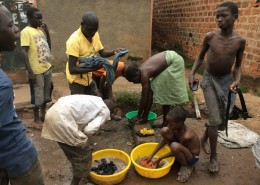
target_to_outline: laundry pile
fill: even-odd
[[[95,162],[99,164],[98,167],[92,167],[91,170],[100,175],[110,175],[114,174],[117,169],[118,169],[116,165],[115,165],[113,161],[108,162],[105,158],[102,158],[102,160],[101,158],[99,162],[99,160],[95,160]]]

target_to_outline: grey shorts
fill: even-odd
[[[203,92],[208,111],[208,121],[207,125],[210,126],[218,126],[225,123],[225,119],[226,106],[228,91],[229,93],[229,87],[233,80],[232,79],[231,75],[229,75],[222,77],[218,78],[214,77],[215,79],[205,70],[204,72],[203,79],[201,83],[201,87],[203,90]],[[235,102],[235,95],[236,94],[232,93],[232,97],[230,109],[231,111],[233,107]]]
[[[208,112],[208,121],[207,125],[210,126],[218,126],[225,120],[222,120],[222,114],[219,105],[219,101],[214,89],[210,86],[205,87],[204,88],[202,84],[201,86],[203,90],[204,97]]]
[[[29,171],[22,175],[17,177],[9,178],[5,172],[3,171],[0,172],[0,185],[7,185],[9,184],[9,180],[12,185],[44,185],[44,180],[42,172],[42,170],[38,157],[37,157],[33,163],[31,168]]]
[[[87,146],[83,148],[79,147],[72,146],[62,143],[58,142],[59,145],[70,162],[72,166],[73,173],[73,177],[82,178],[87,178],[89,175],[92,163],[92,154],[90,148]]]
[[[36,84],[34,85],[35,95],[35,106],[38,107],[42,106],[45,103],[47,103],[51,101],[51,95],[53,87],[52,76],[52,67],[45,72],[46,73],[38,74],[36,76]]]

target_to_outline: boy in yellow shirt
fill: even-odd
[[[92,12],[85,12],[82,17],[81,27],[70,36],[66,43],[66,53],[68,57],[68,61],[66,67],[66,76],[69,83],[70,91],[71,89],[71,94],[80,94],[97,95],[97,91],[96,84],[92,80],[92,71],[96,71],[102,67],[102,63],[95,68],[83,68],[79,67],[79,59],[85,57],[95,57],[99,55],[104,58],[112,56],[117,52],[117,49],[113,50],[108,50],[104,49],[99,37],[99,33],[97,31],[99,26],[99,22],[97,16]]]
[[[51,102],[52,80],[52,65],[50,64],[51,56],[50,52],[51,44],[49,32],[46,24],[42,22],[42,15],[39,9],[35,8],[30,8],[27,12],[27,16],[29,21],[29,25],[21,31],[21,41],[22,51],[25,57],[25,63],[28,73],[30,82],[34,83],[35,97],[35,106],[33,107],[34,113],[34,120],[33,127],[38,128],[42,128],[42,123],[44,119],[46,108],[46,103]],[[39,115],[39,107],[41,110],[41,118]],[[44,30],[45,34],[41,31]]]

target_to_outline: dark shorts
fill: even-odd
[[[197,164],[198,159],[199,161],[199,156],[197,156],[193,155],[191,160],[187,162],[189,164],[187,165],[193,166],[196,162]]]
[[[74,177],[81,178],[87,178],[89,175],[91,167],[92,161],[92,154],[90,148],[87,146],[83,148],[79,147],[72,146],[62,143],[58,142],[59,145],[70,162],[72,166],[73,174]]]
[[[92,81],[88,86],[84,86],[77,83],[74,83],[74,82],[71,84],[69,84],[70,92],[71,90],[71,95],[78,94],[92,95],[97,96],[97,89],[96,85],[94,81]]]

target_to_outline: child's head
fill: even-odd
[[[233,26],[234,22],[237,20],[238,16],[238,8],[237,4],[236,4],[232,2],[225,2],[221,4],[220,4],[217,9],[216,14],[216,21],[220,29],[225,29],[229,27]]]
[[[232,2],[225,2],[221,4],[220,3],[219,8],[221,7],[225,7],[229,9],[229,10],[232,14],[233,15],[238,15],[238,7],[236,3]]]
[[[31,26],[35,28],[40,27],[42,24],[42,15],[39,9],[32,7],[28,9],[27,12],[27,17],[29,21]]]
[[[128,66],[125,66],[125,68],[123,76],[130,82],[136,83],[140,83],[141,81],[141,71],[136,65],[132,64]]]
[[[166,117],[166,120],[168,124],[169,129],[171,130],[175,130],[184,125],[185,119],[186,121],[187,114],[185,110],[180,106],[178,106],[169,111]]]
[[[99,26],[99,22],[98,18],[95,13],[91,12],[88,12],[84,13],[82,17],[81,28],[82,32],[85,36],[88,39],[92,39],[97,31]]]
[[[13,23],[12,17],[10,12],[8,11],[6,7],[0,4],[0,52],[3,51],[12,51],[15,47],[15,41],[19,39],[19,30]]]

